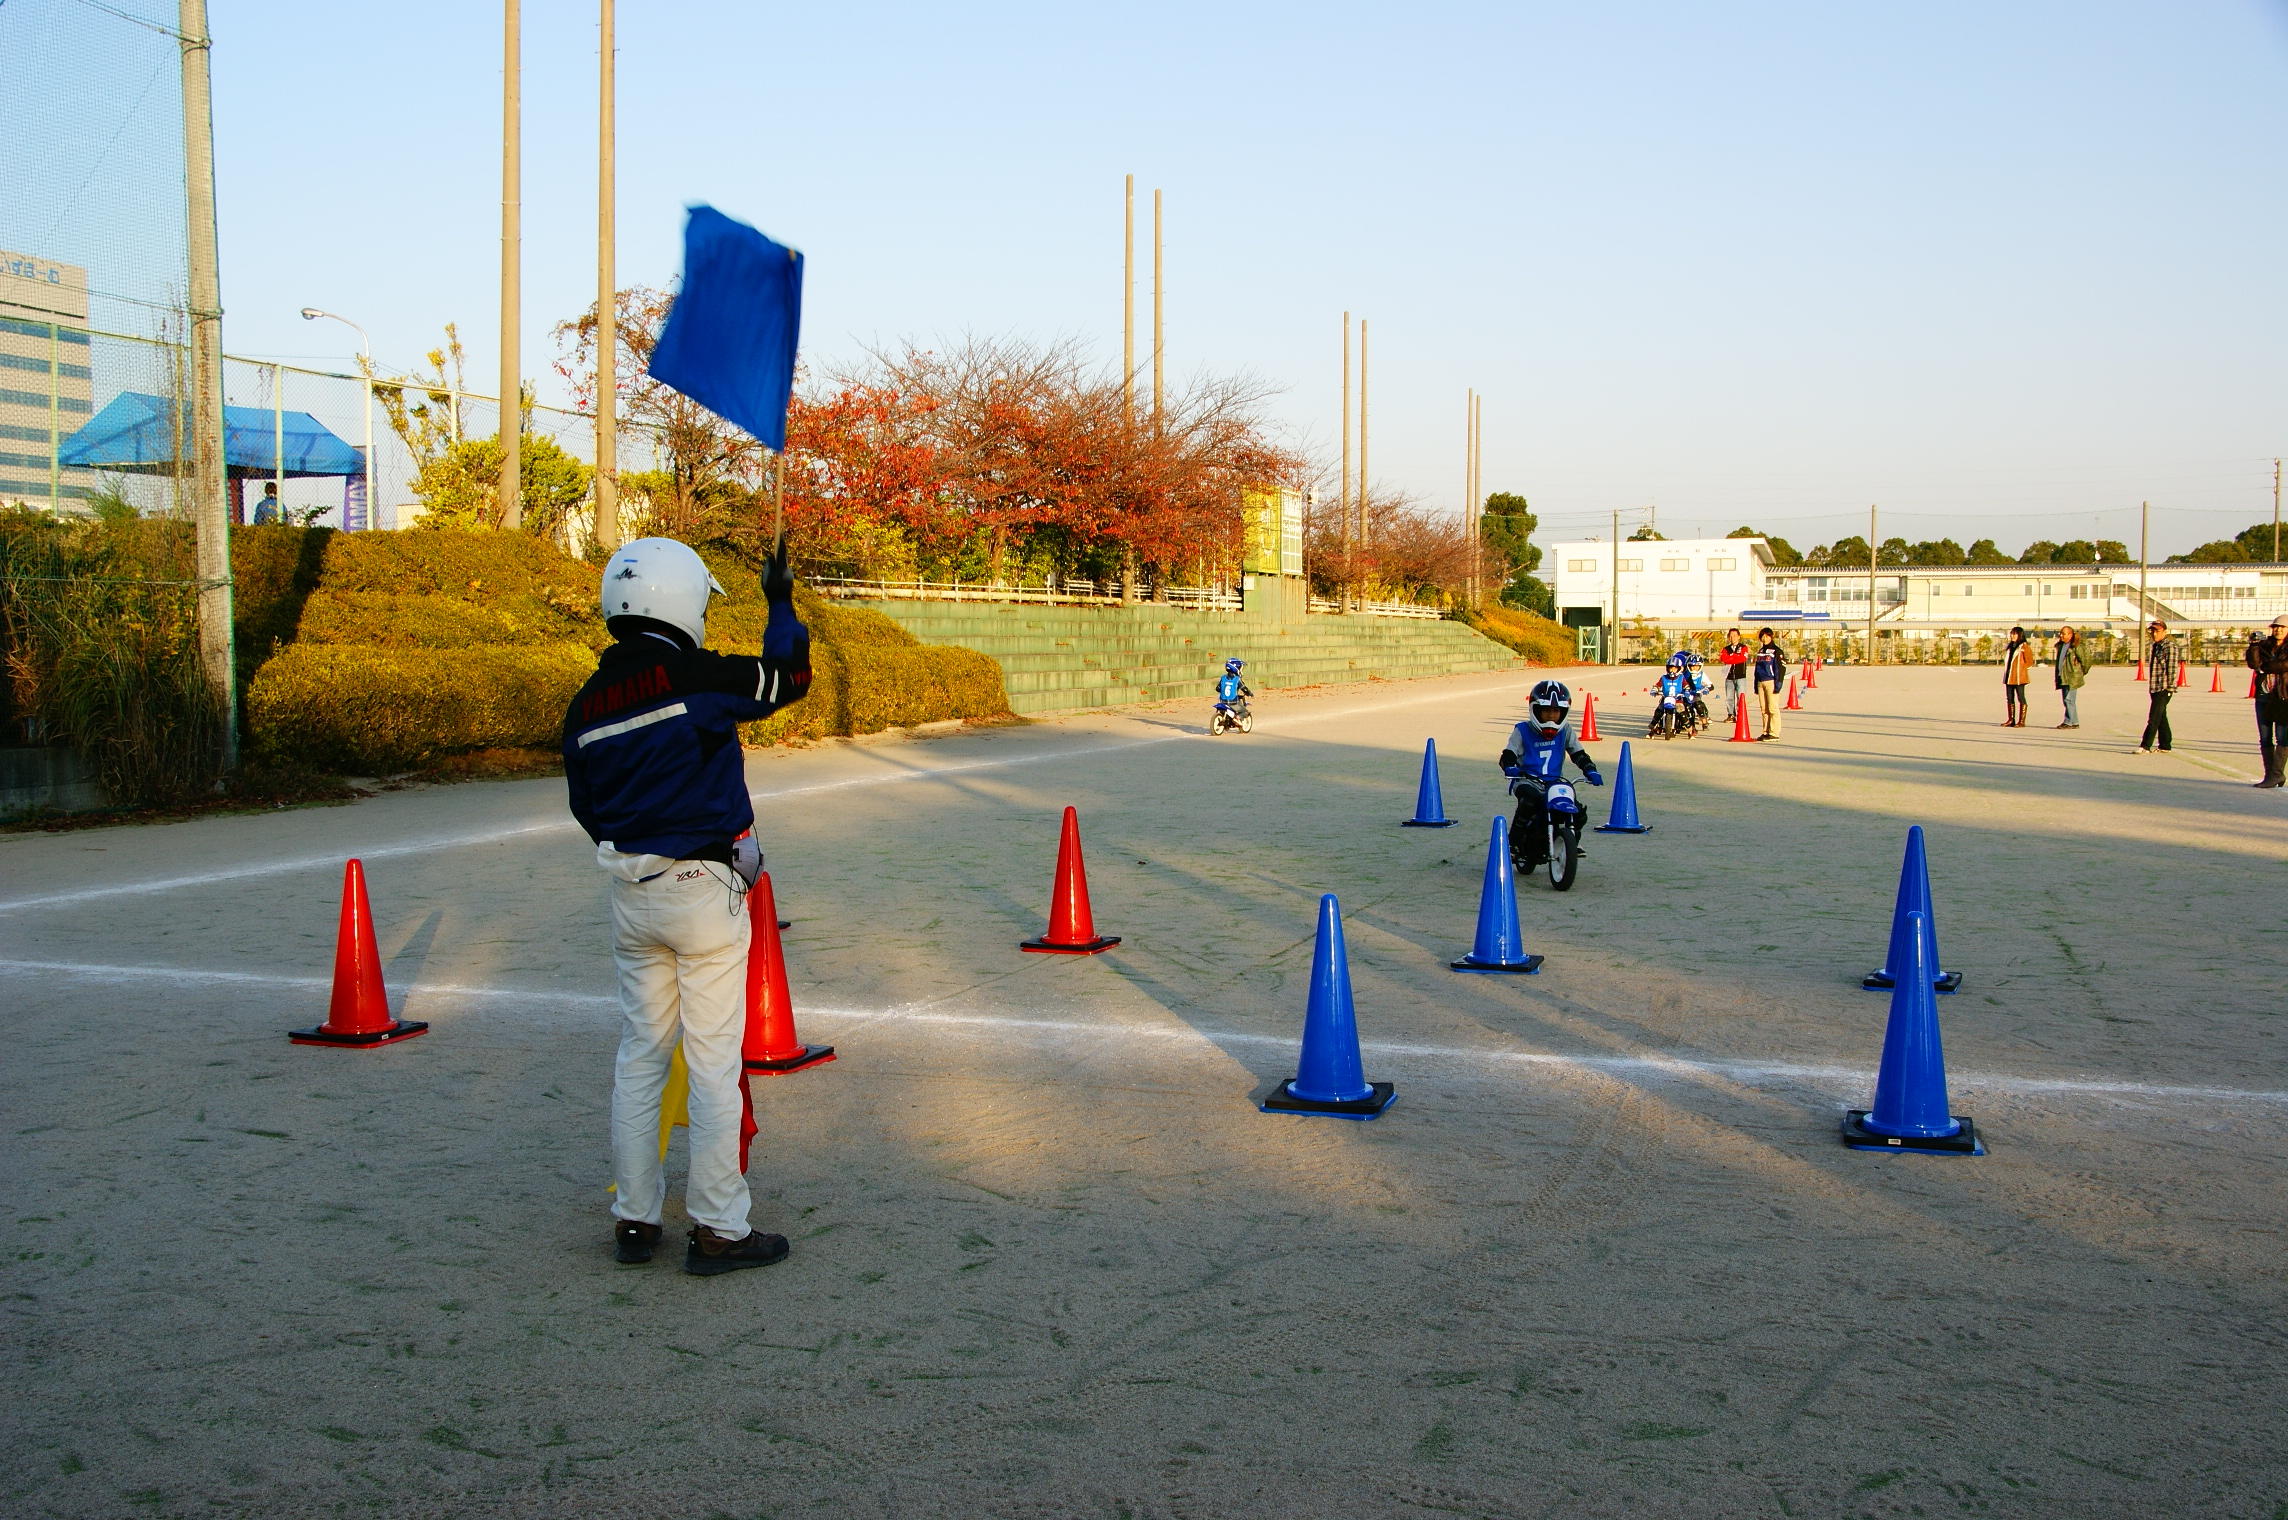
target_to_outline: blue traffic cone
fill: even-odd
[[[1329,1115],[1359,1120],[1375,1119],[1395,1100],[1394,1084],[1365,1081],[1338,900],[1330,893],[1321,899],[1298,1076],[1280,1084],[1258,1107],[1264,1112]]]
[[[1976,1155],[1985,1154],[1970,1118],[1951,1114],[1933,984],[1928,918],[1918,911],[1906,914],[1907,949],[1896,965],[1903,974],[1893,993],[1873,1109],[1848,1111],[1842,1125],[1842,1141],[1852,1148]]]
[[[1894,971],[1908,952],[1906,919],[1911,912],[1924,915],[1934,991],[1941,994],[1957,993],[1963,980],[1960,972],[1945,972],[1939,953],[1923,831],[1918,825],[1910,827],[1895,903],[1894,916],[1884,967],[1864,977],[1862,986],[1869,990],[1890,990],[1894,984]]]
[[[1545,957],[1524,954],[1508,835],[1508,821],[1498,813],[1494,818],[1481,894],[1474,947],[1464,958],[1451,963],[1451,969],[1466,972],[1536,973]]]
[[[1606,824],[1596,827],[1595,832],[1622,832],[1638,834],[1649,832],[1651,825],[1641,822],[1638,811],[1631,748],[1628,741],[1623,741],[1614,781],[1614,794]]]
[[[1435,739],[1426,740],[1415,815],[1402,825],[1409,827],[1449,827],[1454,823],[1443,815]]]

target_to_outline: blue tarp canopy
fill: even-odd
[[[240,479],[363,475],[365,465],[359,452],[305,412],[288,410],[281,414],[259,407],[227,406],[223,409],[226,475]],[[122,392],[62,444],[58,459],[63,466],[149,474],[174,474],[179,467],[173,401],[152,394]],[[278,455],[282,422],[283,460]]]

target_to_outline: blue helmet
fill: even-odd
[[[1665,663],[1670,667],[1681,667],[1687,663],[1687,656],[1683,651],[1672,652]]]
[[[1227,659],[1225,669],[1228,674],[1238,674],[1245,662],[1237,657]]]
[[[1543,679],[1532,688],[1529,698],[1529,713],[1536,725],[1542,728],[1545,735],[1554,734],[1567,716],[1570,706],[1570,692],[1564,683],[1553,679]],[[1541,716],[1543,709],[1554,709],[1556,716],[1554,720],[1544,720]]]

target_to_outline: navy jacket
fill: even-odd
[[[562,744],[571,811],[593,840],[610,842],[623,853],[726,860],[729,841],[752,827],[754,816],[744,777],[737,724],[766,716],[807,693],[811,675],[807,636],[766,638],[763,656],[732,655],[690,648],[651,633],[625,633],[600,656],[599,668],[573,699],[565,717]],[[790,609],[773,609],[773,624],[783,619],[801,636]]]

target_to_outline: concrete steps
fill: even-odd
[[[1256,691],[1377,679],[1399,680],[1524,668],[1515,654],[1457,622],[1325,615],[1286,625],[1234,612],[1177,612],[1155,607],[1060,607],[888,600],[859,603],[887,615],[924,642],[959,645],[987,654],[1001,666],[1013,710],[1028,714],[1184,698],[1209,699],[1227,657],[1246,660],[1245,678]]]

